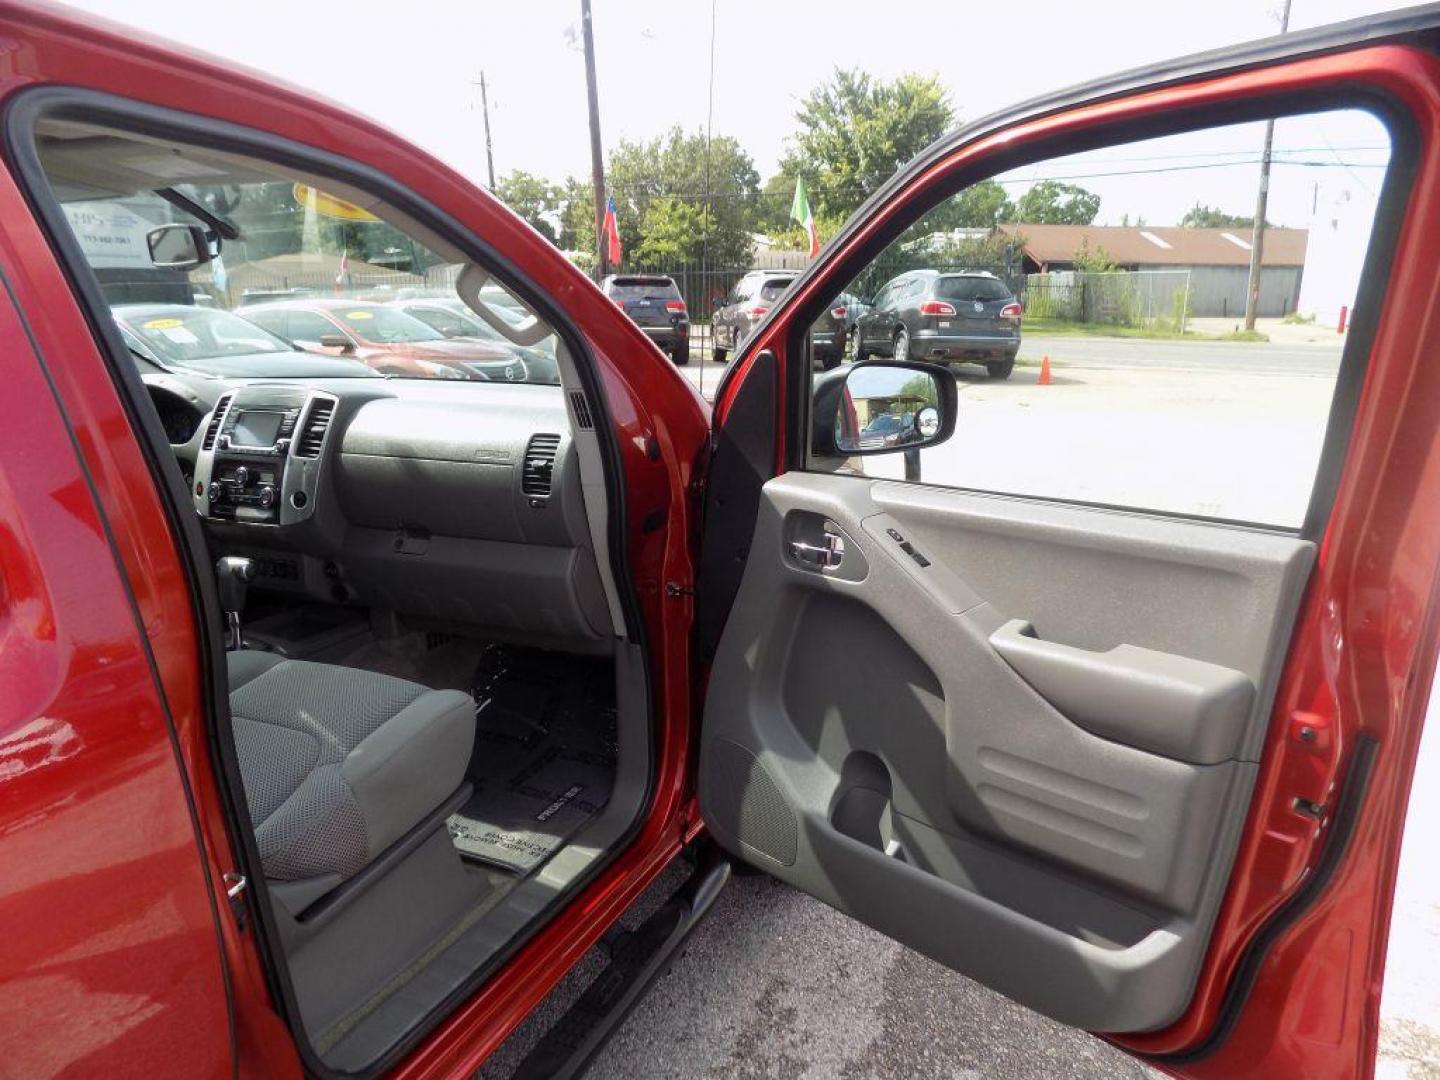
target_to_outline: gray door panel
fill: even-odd
[[[714,662],[706,704],[700,780],[702,809],[717,838],[731,850],[892,936],[1062,1021],[1095,1030],[1141,1031],[1171,1022],[1187,1004],[1243,822],[1290,628],[1314,553],[1310,543],[1267,532],[833,475],[791,473],[767,483],[745,576]],[[825,569],[792,543],[830,534],[843,538],[843,560]]]

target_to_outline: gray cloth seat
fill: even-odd
[[[473,699],[457,691],[435,691],[416,683],[360,669],[286,659],[275,654],[245,650],[227,654],[234,737],[244,788],[265,874],[269,879],[287,881],[329,877],[342,881],[357,873],[461,787],[473,745],[475,722]]]

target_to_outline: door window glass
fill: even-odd
[[[964,189],[926,213],[844,287],[889,309],[888,321],[851,338],[847,361],[886,359],[904,337],[909,359],[941,367],[958,383],[958,420],[953,438],[918,452],[921,483],[1290,527],[1302,524],[1310,500],[1346,337],[1362,290],[1371,230],[1391,155],[1386,126],[1367,111],[1342,110],[1220,127],[1129,143],[1029,164]],[[842,466],[872,476],[913,479],[918,468],[898,454],[853,459]],[[1257,198],[1267,161],[1269,178],[1262,228],[1256,229]]]

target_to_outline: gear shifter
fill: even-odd
[[[220,558],[216,565],[221,603],[226,615],[227,633],[226,646],[228,650],[238,650],[244,648],[241,624],[241,615],[245,605],[247,585],[255,578],[255,565],[249,558],[232,556]]]

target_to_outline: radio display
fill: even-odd
[[[244,411],[239,414],[232,433],[232,440],[235,445],[268,448],[275,443],[285,416],[284,412],[260,411]]]

